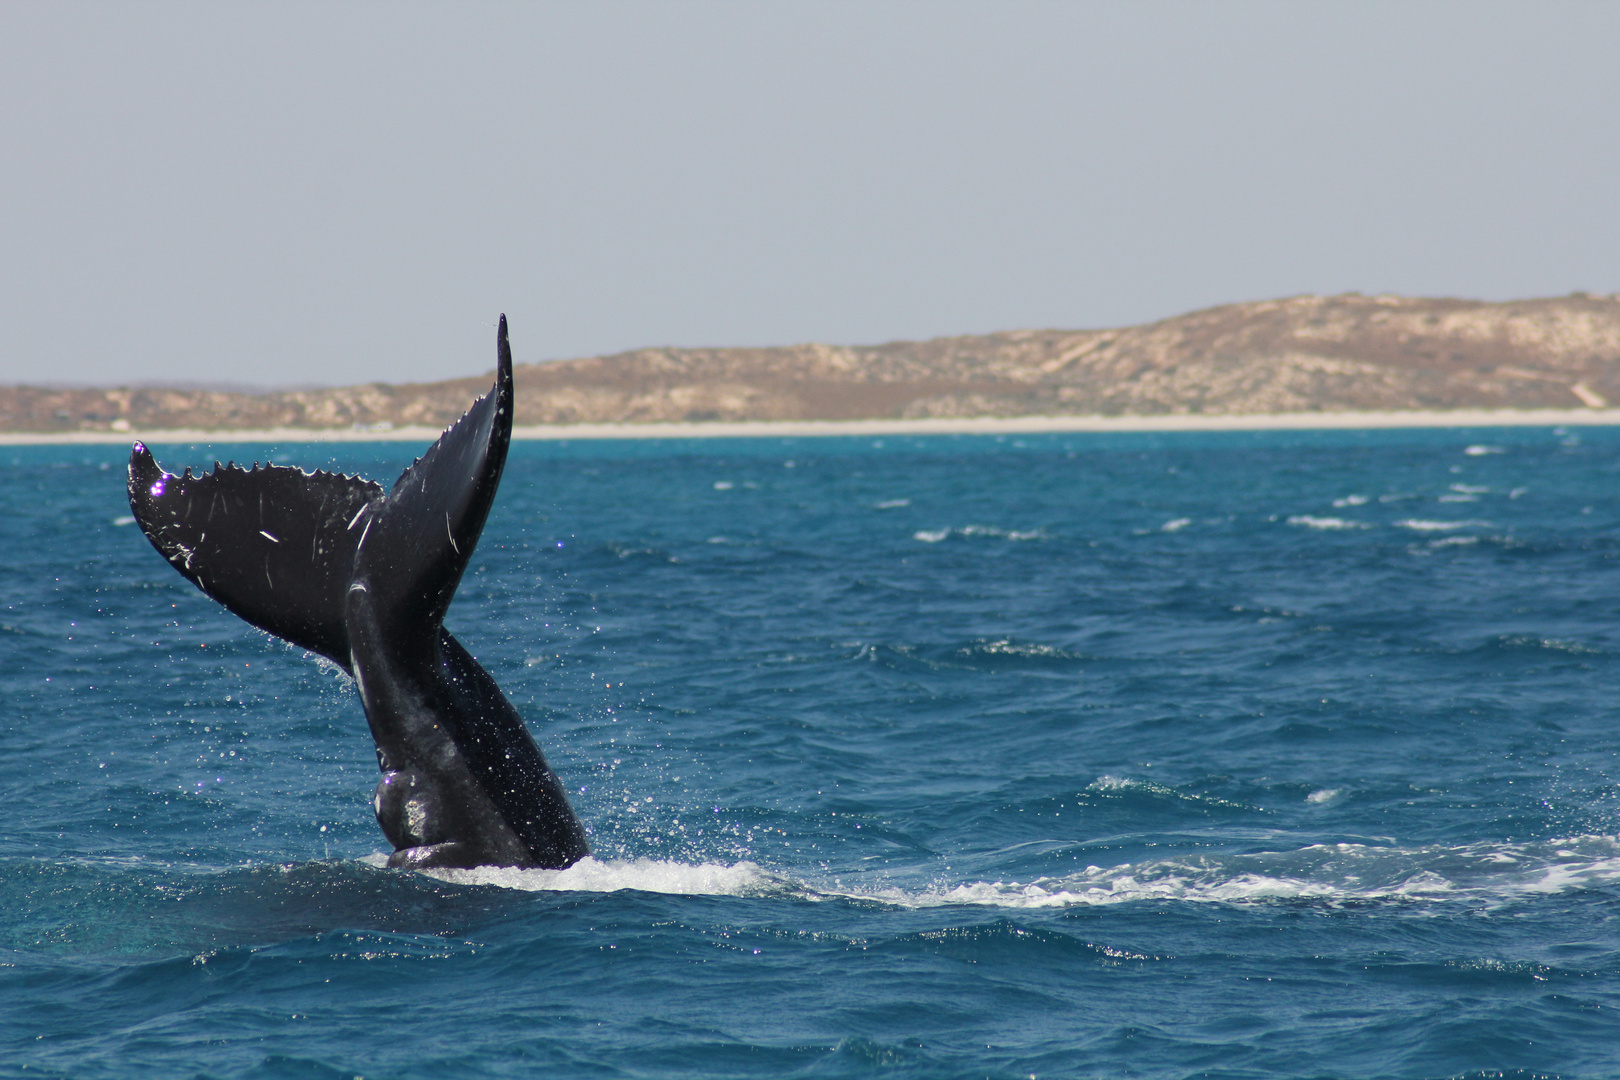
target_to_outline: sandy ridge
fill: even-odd
[[[811,344],[763,348],[649,348],[603,357],[517,365],[515,423],[563,427],[554,437],[576,437],[603,425],[647,425],[654,436],[694,424],[710,435],[724,432],[707,424],[959,422],[991,423],[990,417],[1102,431],[1146,423],[1162,430],[1207,423],[1255,426],[1254,415],[1428,413],[1458,410],[1604,410],[1620,405],[1620,297],[1575,294],[1566,297],[1497,302],[1359,295],[1315,296],[1226,305],[1137,326],[1103,330],[1022,330],[866,346]],[[384,429],[384,439],[448,426],[490,383],[484,375],[422,384],[382,384],[257,393],[142,387],[110,389],[0,386],[0,431],[51,435],[169,431],[308,432],[300,438],[336,438],[338,431]]]

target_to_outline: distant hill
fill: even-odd
[[[870,346],[803,345],[767,348],[650,348],[603,357],[523,365],[516,369],[518,424],[776,420],[822,420],[1052,415],[1259,414],[1283,412],[1479,408],[1594,408],[1620,402],[1620,297],[1581,295],[1500,303],[1351,294],[1226,305],[1130,328],[1087,331],[1025,330]],[[426,384],[380,384],[259,394],[170,388],[88,389],[0,387],[0,430],[16,432],[99,430],[318,428],[449,424],[489,383],[486,376]]]

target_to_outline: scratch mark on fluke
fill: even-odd
[[[500,481],[510,441],[513,390],[511,353],[503,314],[497,336],[498,365],[494,385],[409,468],[385,496],[380,484],[358,477],[272,465],[219,465],[201,476],[165,474],[144,444],[135,442],[129,465],[129,504],[144,534],[171,565],[208,595],[253,625],[331,660],[355,677],[383,774],[373,799],[379,823],[395,849],[389,865],[413,867],[567,867],[589,852],[584,830],[534,739],[493,679],[441,624],[479,537]],[[259,515],[233,512],[254,506]]]

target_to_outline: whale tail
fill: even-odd
[[[165,473],[143,443],[134,444],[129,466],[129,500],[133,514],[149,541],[179,572],[217,602],[253,625],[350,669],[350,643],[344,621],[346,594],[357,579],[368,580],[373,606],[383,623],[425,643],[436,640],[442,619],[480,535],[503,470],[509,444],[513,407],[512,363],[504,314],[498,330],[498,364],[495,384],[408,469],[386,496],[378,483],[349,475],[271,465],[243,469],[231,462],[202,475]]]
[[[525,724],[492,678],[441,624],[488,516],[507,459],[513,416],[512,362],[504,314],[498,330],[498,364],[494,386],[405,471],[387,494],[374,482],[350,476],[275,466],[218,465],[203,476],[166,474],[143,444],[134,444],[129,469],[129,502],[144,534],[177,570],[215,600],[253,625],[332,660],[355,676],[385,774],[375,806],[399,865],[476,865],[481,861],[553,867],[569,866],[590,851],[583,828]]]

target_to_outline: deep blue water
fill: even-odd
[[[566,872],[493,870],[425,875],[378,868],[384,842],[368,806],[377,766],[356,695],[342,676],[233,619],[173,572],[127,520],[121,447],[0,448],[0,1075],[83,1077],[745,1077],[1620,1076],[1620,432],[1530,430],[533,443],[515,445],[498,502],[447,622],[524,713],[591,829],[596,858]],[[390,482],[421,445],[156,446],[170,470],[222,457],[346,468]]]

